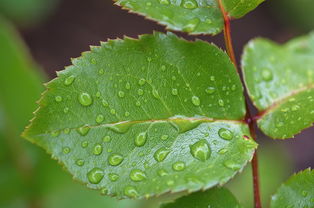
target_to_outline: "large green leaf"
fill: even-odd
[[[223,17],[218,4],[218,0],[142,0],[115,0],[117,5],[136,13],[143,15],[150,19],[155,20],[159,23],[167,26],[168,29],[187,32],[193,34],[217,34],[223,29]],[[233,17],[239,18],[255,8],[264,0],[224,0],[223,4],[226,8],[228,13]]]
[[[273,138],[290,138],[304,129],[311,126],[314,120],[314,62],[314,32],[310,35],[298,38],[287,43],[281,46],[268,40],[262,39],[255,39],[249,43],[245,50],[242,62],[245,80],[249,94],[255,105],[260,112],[258,119],[258,125],[264,133]]]
[[[214,46],[202,41],[188,42],[178,38],[172,34],[156,34],[141,36],[139,40],[130,39],[109,41],[108,43],[102,43],[100,47],[93,47],[92,51],[73,61],[73,65],[58,74],[58,78],[47,84],[47,90],[40,102],[40,106],[31,124],[23,134],[27,139],[43,147],[64,165],[73,174],[74,178],[94,189],[100,189],[118,197],[146,197],[171,191],[196,190],[224,183],[236,174],[251,158],[256,144],[249,137],[248,127],[242,120],[245,113],[243,90],[241,83],[233,65],[226,54]]]
[[[271,203],[271,208],[279,208],[286,207],[297,208],[301,207],[305,208],[306,207],[311,208],[314,204],[314,171],[310,169],[305,170],[300,172],[294,175],[288,179],[288,181],[281,185],[277,192],[272,196]]]
[[[240,208],[241,206],[237,200],[229,190],[225,188],[218,188],[216,187],[211,189],[204,192],[199,191],[186,196],[184,196],[171,203],[166,204],[161,206],[161,208],[228,208]]]

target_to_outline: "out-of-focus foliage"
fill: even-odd
[[[259,172],[261,188],[261,195],[263,207],[268,207],[271,195],[276,191],[278,187],[290,174],[292,172],[291,167],[289,160],[290,159],[284,148],[272,142],[271,144],[261,144],[258,149],[259,157]],[[253,203],[253,193],[252,176],[251,165],[248,165],[243,172],[238,175],[231,181],[226,186],[233,192],[235,196],[245,208],[251,208]]]
[[[31,117],[31,112],[35,110],[35,102],[40,96],[40,92],[43,90],[42,83],[45,79],[36,66],[29,55],[27,50],[12,26],[0,19],[0,124],[0,207],[11,208],[21,208],[39,205],[44,208],[60,208],[75,207],[82,208],[91,207],[121,208],[125,207],[132,208],[139,203],[127,201],[118,201],[102,196],[75,183],[70,179],[70,175],[61,170],[55,161],[51,160],[48,155],[38,148],[21,139],[19,136],[23,128]]]
[[[20,25],[24,26],[28,26],[36,24],[41,22],[42,21],[47,17],[48,17],[58,4],[59,0],[0,0],[0,15],[1,15]]]

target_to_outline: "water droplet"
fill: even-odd
[[[108,159],[109,164],[113,166],[117,166],[122,163],[123,159],[124,159],[122,155],[115,153],[113,154],[111,154]]]
[[[266,68],[262,70],[262,78],[266,81],[271,81],[273,77],[272,72],[268,69]]]
[[[163,176],[169,175],[168,174],[168,172],[166,170],[162,169],[161,169],[157,171],[157,174],[162,177]]]
[[[52,131],[51,134],[52,137],[56,137],[60,135],[60,131],[56,130],[54,131]]]
[[[305,197],[308,195],[308,192],[304,190],[303,192],[302,190],[302,196]]]
[[[120,176],[118,174],[114,173],[109,173],[108,176],[110,181],[114,182],[118,180]]]
[[[106,136],[104,136],[102,140],[104,140],[102,141],[107,143],[111,141],[111,137],[108,135]]]
[[[78,128],[77,131],[81,136],[83,136],[87,135],[90,129],[91,128],[87,125],[85,125],[83,126]]]
[[[228,152],[228,149],[224,148],[221,149],[217,152],[222,155]]]
[[[236,89],[236,85],[232,85],[231,88],[232,91],[235,91]]]
[[[125,87],[128,91],[131,87],[130,83],[128,81],[125,86]]]
[[[88,93],[84,92],[80,94],[78,98],[79,101],[81,105],[86,106],[87,106],[91,105],[93,101],[92,102],[92,98]]]
[[[90,170],[87,174],[88,179],[90,183],[95,184],[97,184],[103,179],[104,175],[103,170],[99,168],[94,168]]]
[[[235,171],[240,169],[241,167],[242,166],[238,164],[231,160],[228,160],[224,162],[224,166],[230,169],[235,170]]]
[[[125,186],[124,193],[125,195],[131,198],[136,198],[134,197],[138,196],[138,193],[136,189],[132,186],[127,186],[126,188]]]
[[[181,6],[183,6],[185,8],[189,9],[193,9],[198,7],[197,2],[194,0],[183,0],[181,4]]]
[[[213,94],[214,93],[216,89],[214,87],[210,87],[210,86],[206,88],[205,91],[207,94]]]
[[[75,76],[73,75],[72,75],[68,77],[64,80],[64,84],[67,86],[71,85],[74,81],[75,80]]]
[[[174,181],[172,180],[168,180],[167,183],[168,186],[170,186],[174,185]]]
[[[170,4],[169,0],[159,0],[160,5],[161,4],[168,5]]]
[[[107,195],[108,191],[108,189],[106,188],[102,188],[100,191],[101,195]]]
[[[103,149],[102,145],[100,144],[96,144],[94,148],[93,153],[95,155],[100,155],[102,153]]]
[[[62,97],[60,96],[55,96],[55,101],[57,102],[61,102],[62,101]]]
[[[136,137],[134,141],[135,145],[139,147],[143,146],[146,142],[147,138],[147,132],[143,132],[139,133]]]
[[[64,113],[68,113],[69,109],[70,108],[66,107],[63,109]]]
[[[123,122],[115,124],[109,126],[108,128],[117,133],[126,133],[133,124],[132,122]]]
[[[92,64],[97,64],[97,62],[95,58],[92,58],[91,61]]]
[[[175,87],[173,90],[172,88],[172,95],[178,95],[178,91]]]
[[[292,111],[296,111],[300,109],[300,106],[298,105],[293,105],[291,108]]]
[[[166,70],[166,66],[164,65],[162,65],[161,68],[162,71],[165,71]],[[165,0],[167,1],[169,0]]]
[[[193,32],[196,28],[198,25],[200,21],[198,18],[192,18],[194,19],[189,20],[185,26],[184,24],[183,31],[186,32]]]
[[[179,162],[175,162],[172,166],[173,170],[178,171],[183,171],[185,168],[185,163],[181,161],[177,161]]]
[[[137,107],[141,106],[141,103],[138,101],[137,100],[135,104]]]
[[[63,153],[66,154],[70,153],[71,149],[68,147],[64,147],[63,149]]]
[[[97,123],[100,123],[104,121],[104,116],[102,114],[98,114],[100,115],[97,115],[96,120]]]
[[[209,146],[208,142],[204,139],[201,140],[197,142],[192,145],[190,145],[190,151],[193,157],[201,161],[205,161],[210,158],[211,152],[210,146]]]
[[[158,99],[160,98],[158,91],[154,88],[152,91],[153,96]]]
[[[219,99],[218,102],[219,106],[223,107],[224,105],[224,101],[221,99]]]
[[[138,89],[137,91],[138,95],[143,95],[144,93],[145,92],[141,89]]]
[[[219,129],[218,133],[221,138],[227,140],[231,140],[233,137],[233,133],[229,130],[224,128],[220,128],[222,129]]]
[[[193,104],[196,106],[199,106],[200,105],[200,101],[199,97],[195,96],[194,95],[191,99]]]
[[[102,100],[102,104],[104,107],[108,107],[109,105],[109,104],[106,100]]]
[[[114,109],[110,109],[110,113],[114,115],[115,113],[116,115],[116,110]]]
[[[88,145],[89,144],[88,141],[83,141],[81,144],[82,148],[86,148]]]
[[[210,76],[210,80],[213,81],[215,81],[215,76]]]
[[[138,83],[138,84],[142,86],[143,85],[145,84],[146,80],[142,78],[141,78]]]
[[[103,75],[104,73],[104,69],[99,69],[98,72],[99,75]]]
[[[71,130],[70,128],[66,128],[62,131],[66,134],[68,134],[72,131]]]
[[[80,159],[76,160],[76,165],[81,166],[82,166],[86,163],[85,162],[83,159]]]
[[[119,91],[118,94],[119,97],[122,98],[125,96],[125,92],[121,91]]]
[[[170,150],[164,147],[163,147],[159,149],[154,153],[154,157],[157,162],[161,162],[164,161],[167,156],[170,152]]]
[[[171,124],[180,132],[178,133],[183,133],[195,128],[200,125],[201,121],[202,122],[201,120],[192,119],[178,118],[180,119],[175,119],[171,120]]]
[[[161,138],[161,140],[166,140],[170,137],[167,135],[162,135]]]
[[[138,182],[143,180],[146,179],[146,175],[144,171],[137,169],[133,169],[130,173],[130,175],[129,175],[132,181]]]
[[[126,111],[124,115],[127,117],[130,115],[130,112]]]

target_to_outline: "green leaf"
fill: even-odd
[[[172,0],[115,0],[117,5],[121,6],[125,9],[131,10],[133,12],[143,15],[148,18],[154,20],[163,25],[166,25],[167,29],[187,32],[191,34],[218,34],[223,29],[224,21],[218,4],[218,0],[182,0],[178,1]],[[228,12],[230,12],[231,16],[237,18],[242,16],[252,10],[264,0],[224,0],[223,3],[226,7]]]
[[[292,40],[282,46],[265,39],[256,39],[250,42],[245,49],[242,62],[245,80],[249,94],[253,102],[260,112],[258,119],[258,125],[265,134],[273,138],[290,138],[304,129],[311,126],[314,120],[314,92],[313,88],[314,84],[314,32],[312,34]]]
[[[225,188],[220,188],[216,187],[211,189],[204,192],[201,191],[190,194],[191,195],[184,196],[171,203],[166,204],[161,206],[161,208],[215,208],[227,208],[225,207],[234,208],[238,208],[242,207],[237,200],[229,190]]]
[[[249,130],[243,119],[245,112],[243,89],[235,68],[226,54],[214,46],[202,41],[188,42],[170,34],[155,33],[154,35],[144,35],[138,39],[112,40],[107,43],[102,43],[100,47],[92,47],[92,51],[73,61],[73,65],[58,73],[59,77],[47,84],[47,90],[40,102],[40,106],[31,124],[24,132],[24,137],[44,148],[63,164],[75,178],[93,189],[103,189],[119,198],[132,197],[142,198],[171,191],[196,190],[207,188],[224,183],[234,176],[251,158],[257,143],[249,138]]]
[[[314,182],[314,171],[309,168],[296,174],[292,176],[283,184],[280,187],[277,191],[272,197],[271,202],[271,208],[292,207],[290,208],[297,207],[313,207],[314,201],[314,190],[313,186]]]

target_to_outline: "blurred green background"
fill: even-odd
[[[85,208],[143,208],[155,207],[155,200],[145,201],[124,200],[120,201],[105,196],[101,196],[98,192],[90,190],[72,180],[70,175],[47,154],[40,148],[24,140],[19,135],[32,117],[32,112],[36,110],[36,103],[44,89],[43,83],[55,77],[55,71],[62,70],[65,66],[70,64],[70,58],[79,56],[82,51],[89,50],[89,45],[99,45],[99,41],[104,41],[108,38],[116,38],[125,35],[133,37],[145,33],[152,33],[153,30],[164,31],[163,27],[136,15],[129,14],[117,7],[110,0],[0,0],[0,208],[66,208],[70,207]],[[314,0],[268,0],[263,4],[244,18],[233,22],[232,26],[237,56],[240,57],[244,44],[249,40],[257,36],[263,36],[279,42],[284,42],[290,38],[314,30]],[[311,137],[314,131],[311,127],[292,140],[280,141],[273,141],[259,133],[260,152],[260,172],[263,204],[267,208],[270,196],[277,188],[293,172],[313,166],[314,162],[314,153],[311,147],[314,143]],[[251,171],[249,165],[243,172],[226,185],[247,208],[252,207],[252,194]],[[213,42],[223,48],[223,35],[213,36],[198,36],[198,38]],[[177,34],[188,39],[195,39],[181,33]]]

